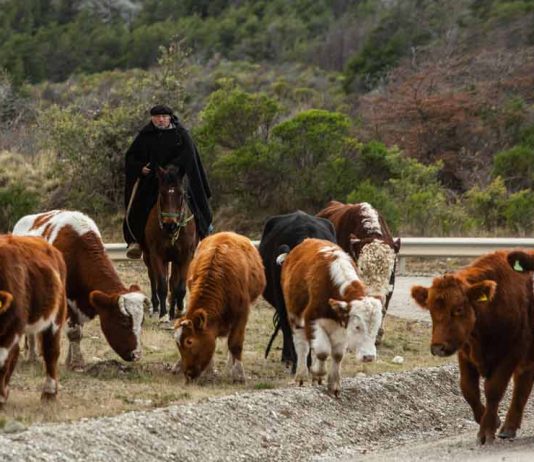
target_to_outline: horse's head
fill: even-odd
[[[183,184],[183,170],[171,165],[166,169],[159,167],[156,169],[159,184],[158,199],[158,218],[161,229],[172,236],[184,225],[185,209],[185,198]]]

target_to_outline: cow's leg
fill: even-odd
[[[248,318],[249,308],[247,304],[240,317],[231,327],[228,338],[228,345],[229,353],[231,354],[233,362],[231,369],[231,375],[234,382],[244,383],[246,379],[242,363],[242,353],[244,340],[245,330]]]
[[[186,274],[188,265],[184,263],[180,265],[173,262],[171,266],[170,288],[171,292],[170,304],[169,311],[171,319],[175,319],[176,309],[181,316],[184,308],[183,303],[186,292]]]
[[[345,353],[346,347],[346,335],[341,328],[335,330],[330,334],[329,339],[331,344],[332,354],[332,362],[328,376],[328,390],[338,398],[341,389],[340,380],[341,362]]]
[[[296,352],[297,360],[295,377],[295,381],[301,386],[302,386],[308,375],[308,370],[307,359],[310,349],[309,343],[306,337],[305,331],[304,327],[298,326],[293,327],[293,340]]]
[[[71,370],[79,370],[85,368],[85,363],[81,349],[81,340],[83,337],[83,326],[76,315],[73,315],[71,309],[66,329],[66,334],[69,341],[66,363],[67,368]]]
[[[505,422],[498,435],[501,438],[513,438],[516,436],[516,432],[520,427],[523,415],[524,408],[532,389],[534,381],[534,370],[531,369],[527,370],[516,371],[514,374],[514,384],[513,397],[506,418]]]
[[[468,360],[462,352],[458,353],[458,358],[460,373],[460,387],[465,400],[466,400],[472,409],[475,421],[480,424],[483,415],[485,411],[485,408],[482,403],[480,397],[480,390],[479,385],[480,379],[480,375],[475,365]]]
[[[506,390],[514,369],[513,363],[505,363],[498,366],[491,376],[485,382],[484,387],[486,402],[486,408],[481,420],[478,438],[480,444],[489,443],[493,443],[496,430],[500,424],[498,417],[498,406]]]
[[[149,278],[151,290],[152,315],[159,314],[159,307],[157,279],[153,268],[151,263],[150,252],[143,252],[143,259],[146,266]]]
[[[0,410],[2,409],[8,398],[9,394],[9,382],[17,361],[19,354],[20,348],[18,343],[17,343],[11,347],[11,348],[4,363],[0,369]]]
[[[46,377],[41,397],[44,400],[55,399],[58,389],[58,361],[60,353],[60,341],[61,329],[59,329],[54,325],[42,332],[42,346],[44,361],[45,361]]]
[[[315,322],[314,327],[312,345],[312,363],[311,368],[312,380],[312,384],[316,382],[321,386],[323,378],[326,374],[326,360],[331,353],[330,339],[322,327]]]
[[[37,343],[37,338],[35,334],[25,334],[25,340],[26,360],[29,362],[37,362],[38,358]]]

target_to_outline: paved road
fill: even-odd
[[[433,277],[404,277],[397,277],[394,291],[389,308],[388,313],[395,316],[407,319],[411,319],[419,321],[425,321],[430,322],[430,316],[428,311],[420,308],[413,300],[410,294],[410,290],[413,285],[422,285],[426,287],[430,287]]]

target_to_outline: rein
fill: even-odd
[[[185,217],[186,213],[186,207],[185,202],[182,195],[182,204],[180,210],[177,212],[162,212],[160,204],[160,197],[158,196],[157,206],[158,212],[158,223],[161,230],[164,231],[163,225],[162,218],[178,218],[177,229],[170,237],[171,246],[175,246],[174,245],[180,234],[181,229],[185,227],[189,221],[195,217],[192,213],[189,217]]]

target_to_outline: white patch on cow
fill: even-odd
[[[56,239],[60,231],[66,226],[72,227],[77,234],[81,236],[89,232],[93,232],[100,238],[100,233],[94,221],[86,215],[77,211],[69,211],[56,210],[49,212],[26,216],[18,221],[13,230],[13,234],[19,235],[42,236],[47,228],[51,231],[47,238],[48,242],[53,243]],[[38,218],[43,216],[50,216],[49,219],[37,228],[31,229]]]
[[[77,305],[76,301],[74,300],[67,299],[67,303],[70,309],[74,312],[77,317],[78,323],[82,325],[90,321],[90,318],[83,313],[83,311],[81,311]]]
[[[361,299],[352,301],[347,328],[348,341],[347,344],[349,351],[356,351],[356,360],[361,361],[368,359],[373,360],[376,356],[376,348],[375,343],[377,334],[382,321],[382,307],[380,301],[372,297],[365,297]]]
[[[345,291],[352,282],[360,280],[354,267],[353,261],[350,256],[338,247],[322,247],[320,252],[333,257],[329,267],[331,279],[334,285],[339,289],[339,293],[343,296]]]
[[[357,263],[360,274],[368,290],[368,294],[379,296],[385,301],[386,295],[392,291],[390,283],[391,277],[394,267],[396,255],[392,247],[381,240],[376,239],[362,247]]]
[[[315,324],[314,336],[317,335],[312,343],[313,347],[317,354],[322,353],[333,354],[341,349],[344,351],[347,339],[347,329],[341,326],[336,320],[322,318],[317,320]]]
[[[47,375],[42,391],[46,394],[52,394],[52,395],[57,393],[57,381],[55,380],[51,377]]]
[[[137,341],[137,346],[134,353],[141,353],[141,344],[140,340],[141,334],[141,330],[144,314],[144,307],[146,296],[140,292],[132,292],[120,296],[118,302],[121,313],[132,318],[132,329]]]
[[[55,325],[54,321],[56,316],[56,310],[47,318],[42,317],[32,324],[27,324],[25,328],[25,334],[36,334],[45,330],[51,326],[54,333],[54,326],[56,326],[56,331],[58,327]]]
[[[295,379],[296,381],[301,383],[305,381],[307,377],[308,370],[307,363],[307,358],[310,348],[309,342],[306,337],[304,329],[298,328],[293,330],[293,338],[295,349],[297,356],[297,363]]]
[[[362,218],[362,224],[365,230],[370,233],[374,233],[382,235],[382,230],[380,225],[378,212],[368,203],[364,202],[359,204],[361,212]]]
[[[282,265],[282,264],[285,260],[288,255],[288,253],[282,253],[276,258],[276,262],[278,265]]]
[[[6,347],[0,347],[0,370],[4,365],[5,361],[6,361],[12,348],[18,343],[20,337],[16,334],[13,339],[10,345]]]

